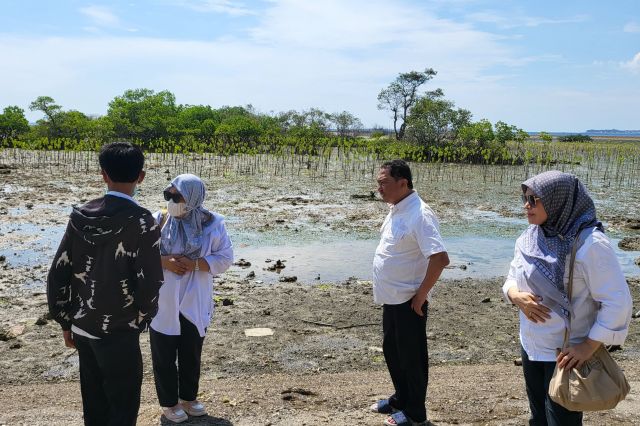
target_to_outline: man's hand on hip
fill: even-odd
[[[426,300],[428,294],[429,293],[421,290],[423,289],[420,289],[414,296],[412,299],[411,303],[411,307],[414,312],[418,315],[420,316],[424,316],[423,314],[422,307],[424,304]]]

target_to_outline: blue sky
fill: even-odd
[[[316,107],[331,112],[346,110],[361,118],[365,126],[392,126],[388,113],[377,109],[376,95],[401,72],[433,68],[439,73],[424,89],[442,88],[447,98],[472,112],[475,119],[501,120],[531,131],[581,131],[591,128],[639,129],[640,121],[640,0],[600,1],[420,0],[177,0],[88,2],[72,0],[46,1],[0,0],[0,109],[10,104],[22,107],[32,121],[40,116],[27,110],[30,102],[40,95],[52,96],[64,109],[75,109],[92,114],[105,114],[109,102],[127,89],[143,87],[174,92],[179,104],[252,105],[262,113]]]

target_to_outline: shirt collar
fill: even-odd
[[[137,201],[132,197],[127,194],[121,192],[115,191],[107,191],[106,195],[118,197],[126,199],[136,204],[137,205],[139,205]]]
[[[410,194],[395,205],[391,205],[390,208],[392,213],[398,213],[406,210],[417,200],[419,200],[419,195],[414,189]]]

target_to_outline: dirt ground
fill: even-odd
[[[249,278],[253,269],[235,267],[216,280],[216,311],[204,345],[200,398],[208,405],[210,416],[185,423],[203,425],[311,425],[338,424],[381,425],[384,417],[368,412],[367,407],[378,398],[389,396],[392,389],[381,350],[381,309],[372,302],[371,282],[353,278],[329,284],[299,283],[260,284]],[[65,225],[68,205],[99,196],[105,189],[95,176],[62,176],[11,168],[11,173],[0,176],[0,249],[30,252],[25,258],[0,258],[0,425],[82,425],[77,353],[64,347],[58,324],[47,319],[44,281],[61,226]],[[528,409],[520,367],[513,365],[518,355],[517,310],[502,301],[500,288],[504,279],[469,279],[441,281],[434,291],[428,322],[430,369],[428,408],[430,420],[436,424],[526,425]],[[224,214],[236,213],[238,217],[229,227],[259,233],[282,216],[290,227],[281,233],[312,235],[329,227],[336,232],[356,233],[378,227],[385,209],[374,201],[330,203],[328,195],[312,189],[299,197],[316,201],[308,202],[287,198],[279,203],[276,192],[242,195],[240,182],[228,192],[212,191]],[[585,424],[640,424],[640,319],[634,317],[624,349],[613,354],[626,370],[632,389],[630,396],[613,411],[587,414]],[[161,418],[155,397],[147,334],[141,336],[145,370],[139,425],[169,424]],[[152,209],[160,205],[156,195],[166,183],[166,175],[150,173],[139,199]],[[629,278],[636,313],[640,306],[640,278]],[[246,337],[246,328],[271,328],[273,336]]]

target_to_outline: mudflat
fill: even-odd
[[[210,425],[301,425],[346,424],[381,425],[384,417],[367,411],[373,401],[388,396],[392,390],[381,350],[381,308],[373,304],[370,281],[346,277],[331,283],[303,282],[263,283],[251,276],[260,266],[235,267],[216,279],[216,310],[204,344],[200,399],[207,404],[210,416],[190,419],[187,424]],[[99,196],[105,190],[97,175],[52,176],[47,168],[40,171],[16,167],[3,177],[0,212],[1,247],[6,257],[0,260],[0,418],[0,425],[82,425],[77,353],[64,347],[59,326],[48,318],[44,282],[51,258],[67,219],[69,205]],[[502,277],[483,279],[471,277],[439,282],[434,291],[428,319],[430,378],[427,404],[430,420],[436,424],[526,425],[528,410],[521,369],[513,363],[519,356],[517,310],[502,300]],[[231,219],[228,228],[258,233],[266,227],[282,226],[281,234],[288,238],[300,233],[308,238],[328,228],[336,232],[366,232],[379,226],[385,212],[381,202],[355,198],[329,205],[327,194],[310,191],[297,198],[270,188],[267,199],[251,191],[243,196],[239,192],[253,187],[241,182],[224,189],[215,189],[215,179],[209,180],[211,204]],[[631,395],[614,410],[585,414],[585,424],[631,425],[640,423],[640,319],[633,319],[626,345],[613,355],[624,368],[632,387]],[[140,425],[169,424],[161,417],[155,396],[147,333],[141,337],[145,371],[139,420]],[[162,205],[158,195],[166,182],[164,170],[151,171],[138,199],[152,210]],[[628,277],[636,312],[640,303],[640,279]],[[269,328],[274,334],[258,337],[247,336],[246,329]],[[344,261],[347,266],[352,253],[344,253]],[[279,208],[283,203],[292,208]]]

